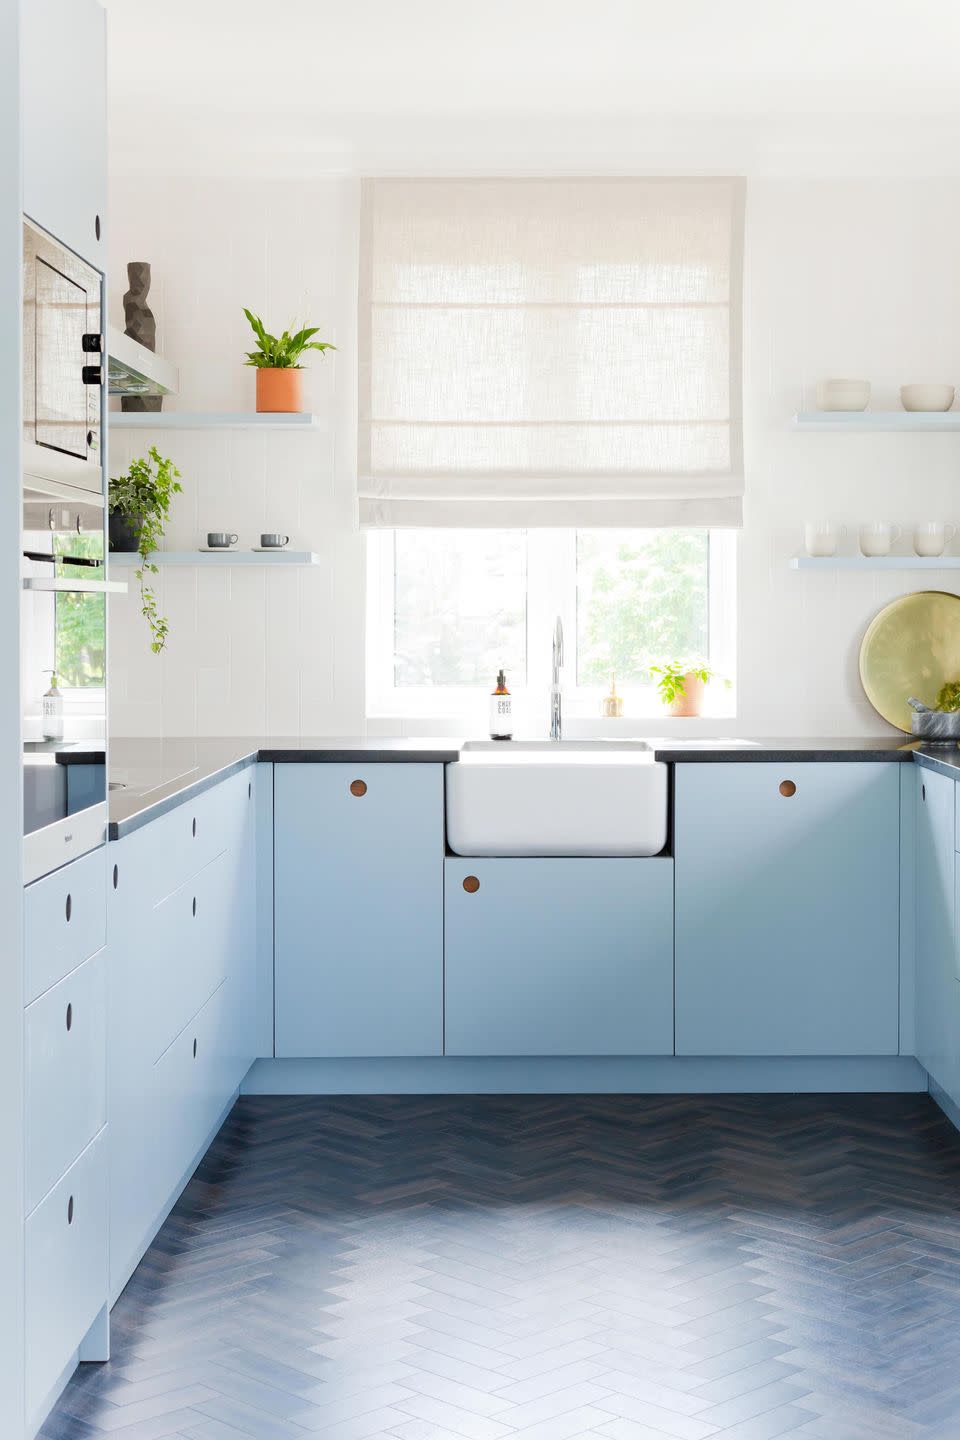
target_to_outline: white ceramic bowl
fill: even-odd
[[[869,381],[842,379],[827,379],[818,383],[816,391],[818,409],[825,411],[863,411],[869,402],[871,389]]]
[[[905,411],[930,412],[943,412],[949,410],[954,403],[955,391],[953,386],[942,384],[909,384],[901,387],[900,394],[902,404]]]

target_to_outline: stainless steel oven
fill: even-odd
[[[100,274],[30,222],[23,222],[23,361],[24,367],[23,474],[102,493],[101,422],[103,372]]]
[[[24,880],[28,883],[104,843],[107,823],[106,732],[106,600],[105,493],[101,446],[103,410],[101,315],[103,276],[28,222],[24,222],[22,525],[21,694],[23,705]],[[48,738],[62,728],[43,713],[52,671],[57,671],[68,697],[61,738]]]

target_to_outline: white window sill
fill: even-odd
[[[736,720],[736,709],[731,703],[723,712],[691,717],[672,717],[662,709],[654,713],[629,715],[616,719],[605,719],[594,711],[585,713],[573,705],[565,706],[563,712],[563,734],[566,739],[621,738],[625,739],[688,735],[708,738],[728,736]],[[468,708],[452,707],[446,710],[441,704],[430,714],[386,706],[367,710],[367,733],[380,735],[397,734],[411,737],[445,735],[480,737],[488,734],[487,696],[481,703]],[[550,732],[548,707],[545,700],[531,712],[526,706],[516,705],[514,737],[518,739],[544,738]]]

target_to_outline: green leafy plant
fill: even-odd
[[[955,712],[960,711],[960,680],[952,682],[948,682],[943,685],[938,695],[936,709],[942,712]]]
[[[685,693],[685,679],[690,674],[705,684],[714,678],[720,678],[702,662],[674,661],[667,661],[662,664],[649,666],[649,673],[655,680],[655,686],[664,705],[670,706]],[[722,682],[729,689],[731,683],[728,678]]]
[[[245,364],[257,368],[300,369],[300,355],[309,350],[323,352],[337,349],[331,343],[314,341],[312,337],[318,332],[318,327],[305,327],[293,333],[286,330],[278,338],[266,331],[261,319],[244,306],[244,313],[256,337],[257,347],[254,351],[248,352]]]
[[[155,593],[145,576],[158,573],[157,566],[150,561],[151,554],[158,549],[168,519],[173,495],[181,493],[180,473],[171,459],[162,457],[155,446],[151,446],[146,457],[134,459],[125,474],[110,480],[109,495],[110,513],[122,515],[138,532],[138,550],[141,564],[133,573],[140,586],[141,610],[152,634],[151,648],[154,653],[161,653],[166,643],[169,623],[159,612]]]

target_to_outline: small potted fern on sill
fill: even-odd
[[[719,678],[703,661],[679,661],[668,661],[650,666],[649,671],[662,704],[670,715],[677,718],[701,716],[706,687],[711,680]],[[732,682],[724,678],[723,683],[729,689]]]
[[[286,329],[279,338],[267,332],[260,318],[244,307],[244,313],[254,333],[256,340],[256,350],[247,353],[245,364],[256,368],[256,409],[258,413],[298,413],[302,410],[300,357],[308,350],[323,352],[337,348],[328,342],[318,342],[312,339],[318,332],[317,327],[304,327],[292,333]]]

